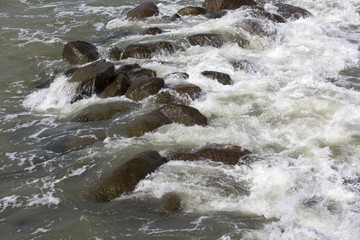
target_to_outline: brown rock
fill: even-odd
[[[145,29],[142,33],[142,35],[157,35],[162,33],[163,32],[162,29],[161,29],[157,27],[153,27]]]
[[[216,162],[221,162],[228,165],[233,165],[238,164],[240,160],[246,160],[246,157],[252,153],[247,150],[235,145],[230,145],[212,144],[200,148],[191,150],[186,152],[172,154],[172,155],[168,156],[169,161],[170,160],[198,161],[209,160]]]
[[[228,74],[214,71],[205,71],[201,72],[201,74],[206,77],[217,80],[220,83],[224,85],[231,85],[232,81],[231,77]]]
[[[155,101],[156,103],[163,104],[167,104],[174,103],[176,104],[181,103],[177,101],[176,97],[172,95],[172,94],[167,91],[166,92],[162,92],[157,95]]]
[[[176,193],[170,192],[171,193],[167,193],[162,197],[163,209],[168,212],[177,212],[181,210],[182,208],[182,202],[180,197]]]
[[[251,35],[255,35],[261,37],[274,37],[277,33],[276,29],[270,28],[262,21],[257,19],[244,19],[241,23],[241,27]]]
[[[136,155],[132,158],[122,164],[118,167],[111,173],[107,176],[103,177],[101,181],[95,188],[91,190],[91,194],[100,202],[106,202],[118,197],[124,193],[129,193],[133,191],[138,183],[140,181],[146,177],[149,174],[157,170],[162,164],[166,163],[166,159],[160,156],[159,152],[153,151],[146,151]]]
[[[181,18],[181,16],[180,15],[176,13],[175,15],[174,13],[174,15],[170,17],[170,21],[175,21]]]
[[[200,7],[192,6],[187,7],[183,8],[178,11],[178,14],[182,16],[189,15],[204,15],[208,13],[208,10],[204,8]]]
[[[64,46],[62,54],[63,59],[70,63],[71,64],[83,64],[97,60],[99,58],[99,54],[96,47],[93,45],[87,42],[83,41],[72,41],[74,42],[69,42]]]
[[[103,98],[113,97],[117,96],[121,96],[125,94],[127,90],[130,85],[130,80],[127,76],[123,74],[119,74],[113,82],[106,87],[104,91],[101,92],[100,97]]]
[[[207,46],[212,46],[218,48],[222,47],[227,41],[227,40],[223,35],[210,33],[204,33],[202,34],[198,34],[187,37],[188,40],[191,45],[196,46],[194,45]]]
[[[183,99],[184,98],[190,97],[190,99],[194,100],[200,97],[202,93],[202,91],[200,87],[196,85],[192,84],[188,84],[184,83],[185,84],[181,84],[174,86],[174,87],[170,89],[174,91],[179,95],[179,97]]]
[[[127,18],[145,18],[155,16],[157,16],[159,13],[158,7],[153,3],[151,2],[146,2],[142,4],[141,4],[128,12],[127,14]]]
[[[222,10],[230,10],[239,8],[245,5],[257,5],[255,1],[251,0],[205,0],[205,1],[202,6],[214,12],[218,12]]]
[[[278,8],[277,11],[281,16],[287,19],[295,19],[311,17],[312,15],[310,12],[302,8],[287,4],[279,3],[273,4]]]
[[[161,42],[146,43],[134,44],[130,45],[125,48],[123,57],[126,59],[127,58],[138,58],[142,59],[151,58],[156,55],[158,54],[167,53],[173,53],[176,51],[176,47],[172,43],[163,41]]]
[[[167,118],[172,122],[174,123],[183,124],[186,126],[200,125],[205,126],[207,125],[207,118],[203,115],[196,109],[192,107],[184,105],[174,104],[169,104],[165,106],[157,110],[155,110],[159,112]]]
[[[118,61],[118,60],[122,59],[123,54],[123,50],[117,47],[115,47],[111,49],[109,53],[109,59],[112,60]]]
[[[164,81],[162,78],[146,77],[143,77],[139,78],[133,79],[127,91],[126,92],[126,97],[135,101],[139,101],[144,99],[159,92],[159,91],[164,85]]]
[[[132,79],[134,79],[142,77],[148,77],[153,78],[157,76],[156,72],[150,69],[143,68],[139,67],[141,68],[134,68],[128,71],[126,71],[126,74]]]

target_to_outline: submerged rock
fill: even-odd
[[[101,92],[100,97],[103,98],[113,97],[117,96],[121,96],[125,94],[127,90],[130,85],[130,80],[127,76],[123,74],[119,74],[112,83],[107,86],[104,91]]]
[[[277,12],[283,17],[287,19],[297,19],[311,17],[312,15],[310,12],[305,9],[295,6],[287,4],[279,3],[275,3],[277,4],[273,4],[277,7]]]
[[[243,59],[241,60],[231,62],[232,66],[237,70],[241,70],[250,73],[257,73],[259,70],[259,66],[254,62],[249,60]]]
[[[187,7],[183,8],[178,11],[178,14],[182,16],[191,15],[204,15],[208,13],[208,10],[204,8],[200,7],[192,6]]]
[[[117,61],[121,59],[122,59],[123,55],[123,50],[117,47],[115,47],[111,49],[109,53],[109,59],[112,60]]]
[[[141,77],[132,80],[130,85],[125,94],[126,97],[135,101],[139,101],[144,99],[159,92],[160,90],[164,85],[164,79],[160,78],[150,77]]]
[[[165,53],[170,54],[168,53],[173,53],[177,50],[176,49],[175,45],[169,42],[163,41],[159,42],[145,43],[133,44],[132,44],[128,46],[124,49],[124,53],[123,57],[126,59],[127,58],[138,58],[142,59],[151,58],[156,55]]]
[[[274,37],[277,33],[276,29],[270,27],[262,21],[258,19],[244,19],[241,23],[241,28],[243,29],[251,35],[255,35],[261,37]]]
[[[174,160],[195,161],[199,161],[210,160],[216,162],[220,162],[229,165],[233,165],[238,164],[240,160],[245,160],[248,155],[253,154],[247,150],[235,145],[230,145],[212,144],[206,146],[195,149],[185,152],[178,153],[172,154],[167,158],[170,160]]]
[[[187,79],[189,78],[189,74],[188,74],[184,72],[175,72],[173,73],[168,74],[163,78],[167,79],[165,78],[174,78]]]
[[[194,45],[207,46],[212,46],[218,48],[222,47],[227,41],[227,40],[223,35],[211,33],[205,33],[201,34],[197,34],[190,36],[187,37],[188,40],[191,45],[196,46]]]
[[[255,1],[251,0],[205,0],[202,6],[214,12],[218,12],[222,10],[230,10],[239,8],[245,5],[257,5],[257,3]]]
[[[71,64],[83,64],[97,60],[99,58],[99,54],[96,47],[94,45],[84,41],[71,41],[73,42],[69,42],[64,46],[62,54],[63,59],[70,63]]]
[[[196,86],[198,85],[183,83],[185,84],[180,84],[173,87],[169,88],[169,91],[163,92],[158,95],[156,99],[156,103],[168,104],[172,103],[188,105],[192,100],[194,100],[198,98],[202,95],[202,91],[200,87]]]
[[[162,29],[161,29],[157,27],[152,27],[145,29],[142,33],[142,35],[157,35],[162,33],[163,32]]]
[[[250,17],[258,19],[266,19],[273,22],[280,23],[285,23],[286,21],[284,18],[276,14],[273,14],[267,11],[263,8],[258,6],[244,6],[246,7],[242,7],[242,9],[248,9],[248,14],[247,12],[246,17]]]
[[[224,85],[231,85],[232,81],[231,77],[228,74],[214,71],[205,71],[201,72],[201,74],[206,77],[217,80],[220,83]]]
[[[173,192],[169,192],[171,193],[166,193],[166,194],[162,196],[162,204],[163,208],[165,211],[170,213],[177,212],[181,211],[182,207],[182,201],[178,194],[177,194]]]
[[[145,18],[149,17],[156,16],[159,14],[159,10],[157,6],[154,3],[150,2],[146,2],[139,5],[127,13],[127,18],[131,19],[134,18]]]
[[[80,98],[93,95],[94,94],[99,94],[113,81],[115,76],[114,65],[113,63],[107,62],[104,60],[100,60],[84,67],[77,69],[69,80],[69,82],[78,82],[79,84],[76,93]]]
[[[111,173],[103,178],[99,184],[95,188],[90,191],[91,195],[95,197],[95,199],[101,202],[106,202],[118,197],[122,194],[132,192],[135,188],[139,181],[143,180],[149,174],[157,170],[162,164],[166,163],[166,159],[161,156],[158,152],[154,151],[146,151],[136,155],[122,164],[118,167]]]

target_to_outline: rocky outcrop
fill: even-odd
[[[252,153],[247,150],[235,145],[230,145],[212,144],[202,147],[184,152],[170,154],[167,158],[170,160],[198,161],[210,160],[216,162],[220,162],[229,165],[234,165],[239,163],[239,161],[246,161],[246,158]]]
[[[130,108],[128,103],[124,103],[114,102],[112,103],[106,103],[94,104],[87,107],[74,115],[72,118],[73,121],[81,122],[98,121],[111,119],[114,115],[127,112]]]
[[[220,83],[224,85],[231,85],[232,81],[231,77],[228,74],[214,71],[205,71],[201,72],[201,74],[206,77],[217,80]]]
[[[157,35],[162,33],[163,32],[162,29],[161,29],[157,27],[151,27],[149,28],[145,28],[147,29],[143,30],[142,35]]]
[[[105,98],[112,97],[121,96],[125,94],[127,90],[130,85],[130,79],[124,74],[119,74],[112,83],[111,83],[101,92],[100,96],[101,98]]]
[[[159,92],[159,91],[164,85],[164,81],[162,78],[148,77],[139,77],[141,78],[136,78],[132,80],[130,85],[125,94],[126,97],[135,101],[139,101],[144,99]]]
[[[70,63],[71,64],[83,64],[97,60],[99,58],[99,54],[96,47],[93,45],[87,42],[83,41],[71,41],[73,42],[69,42],[64,46],[62,54],[63,59]]]
[[[123,50],[117,47],[113,47],[115,48],[110,49],[109,54],[109,59],[112,60],[117,61],[121,59],[122,59],[123,54]]]
[[[145,18],[149,17],[156,16],[159,14],[159,10],[157,6],[154,3],[150,2],[145,2],[136,7],[128,12],[127,13],[127,18],[131,19],[138,18]]]
[[[187,7],[183,8],[178,11],[178,14],[182,16],[191,15],[204,15],[208,13],[208,10],[204,8],[200,7],[192,6]]]
[[[103,178],[99,184],[94,188],[90,192],[93,197],[97,200],[101,202],[106,202],[118,197],[122,194],[132,192],[135,188],[139,181],[143,180],[149,174],[157,170],[162,164],[166,163],[166,159],[161,156],[158,152],[154,151],[146,151],[136,155],[122,164],[118,167],[111,173]]]
[[[310,12],[305,9],[295,6],[287,4],[279,3],[275,3],[277,4],[273,4],[277,7],[277,12],[283,17],[287,19],[297,19],[311,17],[312,15]]]
[[[222,47],[227,41],[227,40],[223,35],[211,33],[205,33],[201,34],[197,34],[190,36],[187,37],[187,39],[191,45],[196,46],[194,45],[207,46],[212,46],[218,48]]]
[[[245,5],[257,5],[257,3],[255,1],[251,0],[205,0],[205,1],[202,6],[214,12],[218,12],[222,10],[228,10],[237,9]]]
[[[156,55],[161,54],[168,54],[173,53],[177,50],[176,49],[175,45],[169,42],[163,41],[159,42],[147,43],[132,44],[128,46],[124,49],[124,53],[123,58],[138,58],[142,59],[151,58]]]
[[[114,68],[114,64],[107,62],[104,60],[100,60],[84,67],[77,69],[69,80],[69,82],[75,82],[79,83],[76,94],[81,98],[95,94],[99,94],[114,80],[115,74]]]

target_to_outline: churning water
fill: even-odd
[[[1,131],[0,186],[0,239],[345,239],[360,239],[360,68],[359,59],[360,29],[359,0],[290,0],[285,2],[309,10],[314,16],[281,24],[266,22],[271,37],[252,36],[242,30],[240,22],[247,16],[247,10],[233,10],[220,19],[209,19],[203,16],[190,16],[171,23],[162,19],[166,15],[171,16],[184,6],[201,6],[202,0],[181,0],[155,1],[160,10],[160,16],[142,20],[125,20],[126,11],[145,1],[85,0],[0,0],[0,127]],[[125,101],[124,97],[105,99],[94,97],[71,104],[74,88],[62,73],[71,67],[61,59],[63,44],[75,40],[83,40],[96,44],[103,59],[111,47],[124,47],[132,43],[160,40],[171,41],[184,49],[170,55],[159,55],[147,60],[128,59],[115,62],[116,66],[137,62],[143,67],[155,70],[160,78],[171,72],[187,72],[191,77],[185,81],[200,86],[207,95],[190,103],[209,119],[209,125],[188,127],[178,124],[167,125],[141,137],[125,138],[118,135],[116,130],[122,122],[122,117],[100,122],[77,123],[68,120],[78,110],[97,102]],[[107,203],[93,202],[86,197],[86,189],[95,184],[101,176],[139,152],[150,149],[164,153],[173,148],[194,148],[208,143],[236,144],[253,152],[253,161],[245,165],[229,166],[217,163],[174,161],[168,163],[139,183],[133,193]],[[221,48],[192,46],[185,41],[188,35],[206,32],[221,33],[231,40]],[[168,192],[175,192],[181,197],[184,206],[182,212],[170,214],[161,211],[161,197]],[[225,86],[200,75],[204,69],[228,73],[233,81],[233,85]],[[254,62],[251,71],[236,69],[229,62],[244,59]],[[152,101],[144,100],[131,114],[150,111],[156,107]],[[156,36],[140,35],[141,30],[148,27],[161,27],[165,33]],[[72,147],[72,138],[77,137],[95,140],[85,147]],[[246,37],[250,44],[242,49],[235,41],[241,37]],[[272,4],[264,4],[267,11],[277,11]],[[176,84],[177,79],[166,78],[166,85]],[[46,86],[40,90],[34,87],[39,81]],[[97,141],[99,134],[105,135],[104,140]]]

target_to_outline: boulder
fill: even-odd
[[[136,18],[145,18],[149,17],[156,16],[159,14],[159,10],[157,6],[154,3],[150,2],[146,2],[144,3],[143,3],[131,10],[127,13],[127,18],[131,19]]]
[[[245,5],[257,5],[257,3],[253,0],[205,0],[202,6],[214,12],[218,12],[222,10],[228,10],[237,9]]]
[[[180,97],[180,100],[185,98],[185,99],[189,98],[192,100],[194,100],[200,97],[202,93],[202,91],[200,87],[194,84],[193,84],[183,83],[185,84],[180,84],[173,87],[170,89],[176,93],[177,97]]]
[[[188,40],[191,45],[196,46],[194,45],[207,46],[212,46],[218,48],[222,47],[227,41],[227,40],[223,35],[211,33],[205,33],[201,34],[197,34],[190,36],[187,37]]]
[[[236,69],[244,71],[250,73],[257,73],[259,70],[259,66],[254,62],[249,60],[243,59],[241,60],[239,60],[231,62],[232,66]]]
[[[127,58],[138,58],[142,59],[151,58],[156,55],[163,53],[173,53],[177,50],[176,49],[175,45],[169,42],[163,41],[159,42],[145,43],[133,44],[132,44],[128,46],[124,49],[124,53],[123,57],[126,59]]]
[[[158,169],[162,164],[166,163],[166,159],[161,156],[158,152],[149,150],[136,155],[132,158],[123,163],[118,167],[111,173],[103,178],[97,186],[90,191],[92,196],[100,202],[106,202],[118,197],[122,194],[132,192],[135,188],[138,183],[145,178],[148,174],[152,173]]]
[[[154,111],[156,112],[152,112],[142,115],[138,116],[134,119],[125,124],[119,132],[127,137],[139,137],[143,135],[148,132],[151,132],[164,125],[169,124],[172,122],[167,118],[158,112]]]
[[[139,64],[135,63],[136,64],[129,64],[123,65],[116,71],[119,72],[128,72],[134,69],[141,68]]]
[[[187,7],[183,8],[178,11],[178,14],[182,16],[191,15],[204,15],[208,13],[208,10],[204,8],[200,7],[192,6]]]
[[[142,35],[157,35],[162,33],[163,32],[162,29],[161,29],[157,27],[149,27],[151,28],[146,28],[142,33]]]
[[[138,67],[140,68],[134,68],[128,71],[125,71],[126,74],[132,79],[143,77],[155,77],[157,76],[156,72],[150,69],[144,68]]]
[[[173,73],[168,74],[163,78],[167,79],[165,78],[174,78],[187,79],[189,78],[189,74],[188,74],[184,72],[175,72]]]
[[[121,96],[125,94],[127,90],[130,85],[130,80],[127,75],[123,74],[119,74],[112,83],[107,86],[104,91],[101,92],[100,96],[101,98],[105,98],[112,97]]]
[[[128,89],[127,90],[125,95],[126,97],[135,101],[139,101],[144,99],[159,92],[159,91],[164,85],[164,79],[160,78],[150,77],[141,77],[139,78],[133,79]]]
[[[114,65],[113,63],[107,62],[104,60],[100,60],[84,67],[80,68],[75,71],[73,75],[68,81],[71,82],[75,82],[79,83],[76,93],[79,97],[80,95],[80,99],[84,97],[89,96],[100,93],[113,81],[115,76]]]
[[[206,17],[210,19],[216,19],[224,17],[227,13],[229,11],[225,10],[223,10],[218,12],[212,13],[212,12],[207,14]]]
[[[170,103],[178,104],[180,103],[175,96],[170,93],[169,91],[164,91],[166,92],[162,92],[157,95],[155,99],[155,102],[161,104],[172,104]]]
[[[123,50],[117,47],[113,47],[115,48],[110,49],[109,55],[109,59],[112,60],[117,61],[121,59],[122,59],[123,54]]]
[[[177,14],[173,14],[175,15],[171,16],[169,20],[171,21],[175,21],[181,18],[181,16],[180,15],[176,13]]]
[[[277,4],[273,4],[277,7],[277,12],[283,17],[287,19],[297,19],[311,17],[312,15],[310,12],[302,8],[295,6],[287,4],[279,3],[275,3]]]
[[[214,71],[205,71],[201,72],[201,74],[206,77],[217,80],[220,83],[224,85],[231,85],[232,81],[231,77],[228,74]]]
[[[87,42],[83,41],[71,41],[73,42],[69,42],[64,46],[62,54],[63,59],[70,63],[71,64],[83,64],[97,60],[99,58],[99,54],[96,47],[93,45]]]
[[[72,117],[72,120],[77,122],[81,122],[98,121],[111,119],[115,114],[127,112],[130,108],[128,103],[124,103],[114,102],[112,103],[106,103],[94,104],[87,107],[83,109]]]
[[[162,196],[162,206],[165,211],[170,213],[177,212],[181,211],[182,207],[182,201],[178,194],[177,194],[173,192],[169,192]]]
[[[286,21],[284,18],[276,14],[273,14],[267,11],[263,8],[258,6],[247,6],[242,8],[248,10],[248,14],[247,12],[246,17],[250,17],[260,19],[266,19],[273,22],[280,23],[285,23]]]
[[[172,154],[167,158],[170,160],[174,160],[195,161],[199,161],[210,160],[216,162],[220,162],[229,165],[235,165],[241,161],[247,160],[248,155],[252,154],[251,152],[238,146],[233,145],[210,144],[199,148],[184,152]]]
[[[272,28],[270,28],[262,21],[258,19],[244,19],[241,23],[240,25],[242,29],[243,29],[251,35],[253,35],[261,37],[274,37],[277,33],[276,29]]]
[[[196,109],[192,107],[184,105],[176,104],[169,104],[155,111],[160,113],[172,122],[174,123],[183,124],[186,126],[190,126],[197,125],[206,126],[208,122],[207,123],[207,118],[203,115]]]

